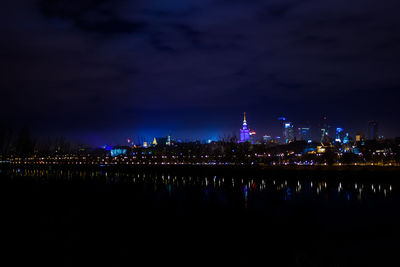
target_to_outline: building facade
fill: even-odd
[[[299,132],[300,140],[304,141],[308,141],[312,140],[311,135],[311,129],[308,127],[304,127],[302,128],[298,128]]]
[[[344,139],[344,135],[343,128],[338,127],[337,129],[336,127],[335,142],[338,143],[342,143]]]
[[[248,128],[246,118],[246,113],[244,113],[244,117],[242,129],[240,129],[240,136],[239,143],[249,142],[250,140],[250,130]]]
[[[291,142],[295,141],[295,138],[294,127],[293,123],[289,122],[285,122],[284,127],[284,141],[286,144]]]

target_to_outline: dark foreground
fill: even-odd
[[[0,190],[3,227],[1,232],[3,248],[2,266],[103,266],[194,265],[229,264],[284,266],[364,266],[369,265],[386,266],[398,261],[397,245],[400,239],[399,190],[400,186],[391,172],[391,179],[385,179],[385,173],[364,179],[353,172],[349,176],[336,174],[329,176],[275,172],[271,175],[255,176],[227,172],[216,175],[192,173],[179,174],[171,170],[154,172],[147,170],[123,172],[69,170],[2,169],[0,175]]]

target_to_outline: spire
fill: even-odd
[[[247,129],[247,124],[246,117],[246,113],[244,112],[243,128],[244,129],[248,130]]]
[[[243,126],[241,130],[240,128],[240,138],[239,143],[247,142],[250,141],[250,130],[248,128],[246,118],[246,114],[244,111]]]

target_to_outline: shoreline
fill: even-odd
[[[359,177],[363,179],[387,179],[400,181],[400,166],[347,166],[295,166],[291,165],[283,166],[263,166],[257,165],[251,166],[229,165],[191,165],[187,164],[179,165],[104,165],[94,165],[84,164],[80,165],[62,164],[11,164],[1,163],[0,170],[24,169],[31,170],[60,170],[83,171],[95,171],[118,172],[125,173],[147,171],[158,173],[164,172],[180,174],[201,175],[228,175],[233,177],[247,175],[255,176],[276,175],[284,175],[290,177],[299,175],[304,176],[310,175],[311,176],[338,177]]]

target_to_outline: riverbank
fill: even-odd
[[[310,166],[287,165],[285,166],[265,166],[255,165],[251,166],[229,165],[153,165],[148,164],[136,165],[94,165],[46,164],[8,164],[2,163],[0,167],[3,171],[15,169],[25,169],[32,170],[36,169],[41,170],[57,170],[88,171],[119,172],[125,173],[128,172],[149,172],[162,173],[200,175],[212,175],[238,177],[245,175],[250,175],[255,177],[276,176],[294,177],[299,176],[323,177],[328,178],[345,177],[349,179],[364,179],[368,180],[375,179],[396,181],[400,181],[400,167],[396,166],[356,166],[352,165],[340,166],[324,166],[326,165]]]

